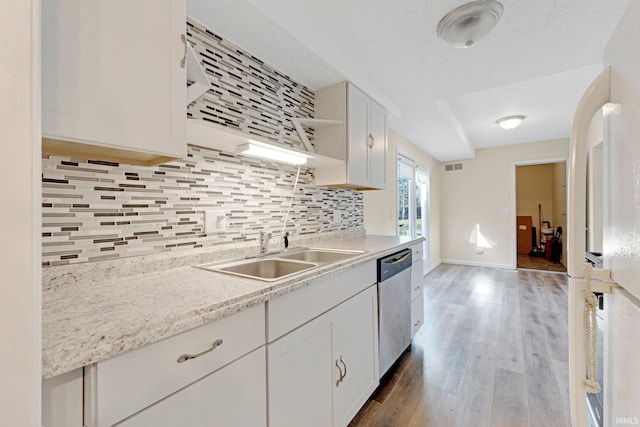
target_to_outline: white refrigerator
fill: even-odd
[[[603,393],[601,420],[603,426],[640,425],[640,0],[629,0],[626,12],[604,52],[605,70],[592,84],[582,98],[575,113],[572,126],[568,195],[568,224],[569,322],[569,359],[571,420],[574,427],[596,425],[587,405],[587,391],[589,384],[585,383],[590,350],[598,360],[588,332],[593,319],[591,311],[585,309],[591,290],[604,293],[603,365],[601,378],[597,379]],[[603,116],[603,195],[602,268],[591,269],[585,266],[585,230],[588,139],[588,128],[595,113]],[[590,289],[585,289],[586,277],[590,275]]]

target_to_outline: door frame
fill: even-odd
[[[396,149],[395,163],[396,177],[394,184],[396,188],[395,192],[396,196],[395,205],[395,232],[397,236],[399,220],[397,180],[399,176],[398,171],[398,166],[399,158],[402,157],[413,163],[413,176],[414,184],[410,189],[410,193],[413,193],[413,197],[409,196],[410,202],[415,203],[416,195],[415,188],[417,183],[416,174],[418,169],[424,170],[427,176],[427,180],[426,209],[421,212],[423,223],[426,216],[426,231],[423,244],[423,274],[427,274],[431,269],[430,259],[431,259],[430,249],[431,219],[431,170],[430,166],[424,163],[417,161],[411,156],[405,153],[401,149]],[[416,231],[415,225],[417,218],[413,218],[415,219],[410,228],[410,237],[415,237]]]
[[[518,161],[512,162],[511,173],[511,216],[510,220],[511,224],[512,245],[511,258],[511,269],[517,269],[517,234],[515,230],[517,225],[516,182],[516,168],[520,166],[528,166],[559,163],[565,163],[567,173],[566,174],[565,183],[568,184],[569,172],[569,157],[558,157],[552,158]],[[567,200],[567,207],[568,205],[568,193],[564,195]],[[569,236],[564,236],[565,242],[568,240]]]

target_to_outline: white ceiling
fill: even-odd
[[[342,80],[350,80],[387,108],[390,127],[441,162],[472,157],[478,148],[568,137],[572,115],[581,94],[600,71],[603,50],[627,3],[623,0],[500,0],[504,7],[502,19],[488,37],[469,49],[456,49],[442,43],[436,36],[436,24],[449,11],[463,4],[466,0],[187,0],[189,15],[222,36],[294,79],[316,90]],[[505,132],[494,121],[502,116],[520,114],[528,116],[519,128]]]

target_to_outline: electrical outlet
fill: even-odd
[[[209,234],[221,231],[224,231],[227,227],[227,220],[224,212],[215,210],[206,210],[204,214],[205,230],[205,234]]]

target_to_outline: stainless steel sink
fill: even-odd
[[[231,263],[221,264],[217,263],[200,265],[196,267],[210,270],[255,279],[266,281],[275,281],[311,268],[318,267],[317,263],[275,258],[260,259],[248,260]]]
[[[356,251],[332,249],[306,249],[301,251],[281,255],[277,256],[282,259],[298,260],[303,261],[317,263],[329,263],[336,262],[348,259],[360,254],[364,253],[364,251]]]
[[[366,252],[364,251],[343,250],[337,249],[305,248],[297,248],[290,252],[270,254],[264,257],[226,262],[217,262],[198,265],[196,267],[212,271],[265,281],[274,281],[323,265],[348,259]]]

